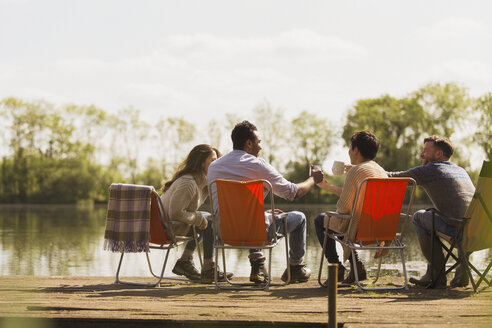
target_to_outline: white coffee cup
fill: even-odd
[[[334,175],[343,175],[345,170],[345,163],[342,161],[334,161],[332,168],[332,171]]]

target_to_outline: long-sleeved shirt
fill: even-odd
[[[273,193],[278,196],[290,201],[294,200],[298,190],[297,185],[287,180],[274,168],[263,159],[252,155],[242,150],[234,150],[211,163],[208,169],[207,179],[209,184],[218,179],[223,179],[239,181],[246,181],[260,179],[264,179],[270,182],[272,186]],[[214,208],[217,212],[218,207],[216,189],[213,188],[211,197],[214,203]],[[267,224],[272,219],[267,217]]]
[[[443,220],[454,227],[457,224],[452,221],[446,221],[446,217],[458,218],[462,218],[466,211],[475,191],[475,188],[467,172],[459,166],[449,161],[442,161],[440,162],[431,162],[421,166],[415,167],[406,171],[394,172],[387,172],[389,177],[410,177],[414,179],[418,185],[422,186],[431,200],[435,208],[444,214]]]

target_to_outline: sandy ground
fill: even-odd
[[[282,287],[273,287],[268,291],[215,291],[214,286],[173,281],[164,283],[158,288],[140,287],[115,284],[112,277],[56,277],[0,276],[0,328],[25,327],[29,326],[48,327],[80,327],[84,326],[101,327],[248,327],[325,327],[328,321],[327,289],[320,288],[315,278],[304,284],[294,284]],[[337,322],[344,327],[379,327],[383,326],[406,327],[492,327],[492,288],[483,289],[476,295],[471,287],[440,290],[430,290],[409,286],[408,290],[381,292],[359,292],[354,288],[339,288],[337,300]],[[402,283],[398,278],[383,278],[383,282]]]

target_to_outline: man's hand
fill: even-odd
[[[313,169],[311,175],[313,177],[315,184],[317,184],[323,181],[324,177],[323,171],[319,170],[315,171]]]

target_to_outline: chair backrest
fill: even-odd
[[[241,181],[223,180],[219,179],[212,182],[211,186],[216,183],[218,202],[218,218],[214,214],[214,219],[220,228],[220,233],[219,238],[222,243],[234,246],[248,246],[269,245],[266,228],[264,209],[264,187],[271,189],[271,185],[265,180]],[[213,207],[213,200],[211,202]]]
[[[471,202],[464,216],[465,218],[470,219],[466,225],[465,225],[463,237],[463,247],[466,252],[476,251],[492,247],[492,162],[484,161],[477,183],[475,193]]]
[[[164,209],[160,198],[157,192],[153,189],[151,196],[151,206],[150,229],[150,243],[162,245],[163,244],[169,244],[174,241],[174,235],[172,229],[172,225],[168,222],[166,222],[166,215],[164,215]]]
[[[410,181],[413,181],[412,195],[410,201],[411,203],[413,196],[413,190],[415,186],[415,182],[410,178],[366,178],[359,184],[357,196],[354,202],[354,207],[353,211],[359,219],[357,232],[355,240],[365,243],[371,243],[377,241],[391,240],[395,237],[400,219],[403,202],[407,187]],[[360,202],[363,202],[361,207]]]

